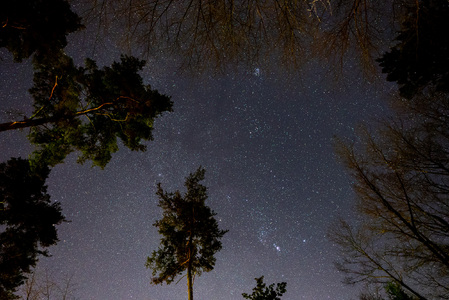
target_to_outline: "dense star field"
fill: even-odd
[[[328,238],[329,230],[340,216],[355,221],[354,198],[350,179],[335,155],[335,136],[355,140],[354,132],[360,122],[367,122],[387,115],[386,100],[392,88],[386,83],[366,80],[351,59],[346,60],[339,80],[328,74],[330,67],[325,61],[310,61],[299,70],[293,70],[275,62],[265,62],[253,68],[240,66],[224,72],[209,70],[192,74],[188,71],[179,71],[176,59],[168,55],[159,59],[149,59],[141,74],[147,84],[172,98],[173,112],[164,114],[155,121],[152,141],[147,143],[147,152],[133,152],[122,146],[103,171],[89,162],[76,164],[76,154],[69,155],[64,162],[53,168],[47,183],[52,201],[59,201],[68,222],[58,226],[59,243],[49,249],[52,256],[39,259],[36,276],[49,274],[59,283],[70,277],[76,299],[104,299],[175,300],[186,299],[186,282],[183,278],[176,284],[157,286],[150,285],[151,271],[145,268],[146,258],[158,247],[160,238],[153,224],[162,214],[156,194],[157,182],[167,191],[183,190],[184,178],[201,166],[205,168],[209,199],[205,202],[215,211],[220,228],[230,230],[222,239],[223,248],[218,254],[215,269],[194,279],[195,299],[228,300],[242,299],[242,293],[251,291],[255,284],[254,278],[264,275],[266,283],[287,282],[287,291],[282,300],[356,299],[360,289],[342,284],[343,276],[333,265],[337,257],[336,247]],[[13,63],[9,53],[2,48],[0,65],[1,123],[13,119],[16,110],[31,114],[32,100],[26,91],[32,85],[32,70],[28,62]],[[114,34],[98,43],[93,29],[70,35],[66,51],[79,63],[86,57],[93,57],[101,67],[119,59],[118,41]],[[27,157],[33,149],[26,138],[28,129],[0,133],[0,162],[13,157]]]
[[[121,149],[104,170],[76,163],[73,154],[64,163],[54,168],[47,183],[53,200],[61,202],[64,214],[71,222],[59,226],[59,244],[50,248],[51,258],[41,259],[37,270],[47,269],[58,277],[72,274],[79,299],[185,299],[185,280],[168,286],[150,286],[150,272],[144,268],[146,257],[158,247],[159,237],[152,224],[162,215],[157,205],[156,185],[159,181],[169,191],[183,188],[184,178],[201,165],[207,170],[205,184],[209,189],[208,205],[216,211],[220,227],[230,230],[223,238],[223,250],[217,254],[217,263],[214,270],[196,279],[193,293],[200,299],[238,299],[254,287],[254,278],[264,275],[266,283],[287,281],[287,292],[283,299],[349,299],[358,294],[358,289],[341,284],[342,276],[334,267],[335,247],[327,238],[328,229],[338,216],[352,216],[353,193],[350,180],[334,155],[333,136],[350,136],[358,123],[385,114],[382,104],[382,93],[356,76],[348,77],[337,85],[332,80],[321,77],[320,65],[311,66],[307,72],[284,74],[281,70],[267,74],[263,69],[242,71],[224,75],[202,74],[195,77],[175,73],[163,64],[149,64],[144,71],[144,77],[155,89],[172,96],[174,111],[156,120],[154,138],[146,152],[139,153]],[[23,86],[28,78],[18,65],[11,65],[11,75],[2,78],[2,94],[8,93],[2,111],[10,108],[27,109],[25,93],[17,94],[17,86]],[[24,132],[8,132],[1,135],[1,159],[6,160],[12,156],[27,156],[30,147],[27,143]]]

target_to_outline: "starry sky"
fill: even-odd
[[[242,299],[242,292],[250,293],[255,284],[254,278],[264,275],[266,283],[287,282],[287,292],[282,299],[357,299],[358,288],[342,285],[343,275],[337,272],[333,264],[337,257],[336,247],[328,239],[329,228],[338,217],[354,218],[352,183],[334,154],[334,136],[354,137],[354,130],[360,122],[369,122],[387,114],[386,103],[388,92],[383,83],[369,81],[358,73],[352,61],[348,60],[339,81],[327,73],[329,66],[318,61],[310,61],[299,70],[292,70],[270,62],[254,67],[238,67],[229,72],[217,73],[214,69],[198,73],[180,72],[176,66],[176,58],[166,57],[158,60],[149,60],[142,74],[146,83],[173,98],[174,112],[165,114],[156,120],[154,127],[154,141],[150,142],[146,152],[132,152],[122,146],[104,170],[76,163],[76,154],[70,155],[65,162],[53,169],[47,182],[52,200],[61,202],[64,214],[70,222],[58,226],[60,242],[49,249],[53,257],[40,259],[37,270],[47,270],[57,278],[71,275],[76,286],[75,295],[80,299],[99,299],[178,300],[187,298],[185,278],[175,285],[150,286],[151,272],[145,268],[146,257],[157,248],[160,238],[152,224],[161,217],[161,210],[157,206],[156,185],[159,181],[166,191],[183,190],[184,178],[201,166],[205,167],[209,197],[206,203],[216,212],[220,228],[229,230],[222,240],[223,248],[216,256],[217,262],[214,270],[195,279],[194,299],[227,300]],[[17,110],[30,114],[32,101],[27,94],[27,88],[31,86],[32,71],[28,63],[13,64],[9,54],[2,51],[0,91],[3,96],[0,105],[0,122],[13,119]],[[103,65],[119,59],[120,52],[112,38],[102,46],[92,47],[89,31],[69,37],[68,53],[80,58],[90,56]],[[0,160],[5,161],[11,157],[26,157],[32,150],[23,131],[0,133]]]

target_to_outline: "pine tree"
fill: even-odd
[[[45,182],[51,170],[46,166],[39,169],[32,169],[28,160],[19,158],[12,158],[4,163],[0,163],[0,300],[16,299],[14,292],[24,281],[38,261],[39,255],[48,256],[47,248],[58,243],[56,226],[65,221],[59,202],[51,202]]]
[[[188,191],[182,196],[179,190],[174,193],[165,193],[159,182],[157,194],[160,199],[158,206],[163,209],[163,218],[155,222],[154,225],[162,236],[159,249],[151,254],[147,259],[146,267],[153,270],[152,284],[171,283],[179,275],[186,271],[188,291],[188,299],[193,300],[193,276],[213,270],[216,260],[214,254],[223,248],[220,240],[227,231],[219,229],[217,221],[214,217],[216,213],[204,204],[207,197],[207,188],[198,182],[204,179],[205,169],[199,167],[197,171],[186,178],[185,186]]]
[[[265,283],[263,282],[264,276],[260,277],[255,279],[257,284],[255,288],[253,288],[253,293],[249,295],[250,294],[244,293],[242,294],[243,298],[253,300],[280,300],[282,295],[286,292],[286,288],[287,282],[276,283],[276,288],[274,288],[275,283],[271,284],[267,287]]]

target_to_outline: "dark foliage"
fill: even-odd
[[[393,281],[389,281],[384,287],[384,289],[386,293],[386,297],[381,295],[380,295],[379,291],[375,293],[368,293],[364,292],[359,296],[359,300],[419,300],[419,298],[414,297],[407,294],[399,283]]]
[[[34,106],[35,110],[33,116],[20,121],[0,124],[0,131],[31,127],[29,138],[31,142],[39,147],[33,156],[33,163],[43,164],[53,166],[63,161],[68,154],[74,151],[80,151],[79,163],[91,159],[94,165],[104,167],[111,158],[111,154],[118,150],[117,137],[127,147],[132,150],[143,151],[147,148],[140,142],[152,140],[152,132],[154,119],[165,111],[171,111],[172,103],[168,96],[163,95],[143,84],[142,77],[137,73],[144,67],[144,62],[133,57],[122,56],[120,62],[113,63],[111,67],[98,68],[94,61],[87,59],[85,67],[76,67],[70,57],[61,53],[50,60],[35,64],[34,85],[30,92],[34,98]]]
[[[449,2],[446,0],[423,0],[417,1],[419,6],[411,6],[403,21],[401,31],[396,39],[399,43],[386,53],[378,60],[383,72],[388,74],[387,81],[394,81],[398,83],[401,96],[410,99],[427,87],[432,86],[438,91],[443,92],[449,92],[449,39],[447,38],[449,34]]]
[[[51,203],[50,197],[47,193],[45,183],[50,171],[48,167],[31,170],[28,160],[13,158],[7,162],[0,164],[0,223],[2,230],[0,234],[0,299],[14,299],[13,291],[24,282],[25,276],[36,265],[39,255],[48,255],[47,250],[42,250],[58,242],[56,226],[65,220],[58,202]]]
[[[39,58],[46,56],[65,47],[67,43],[66,36],[70,33],[74,32],[83,28],[80,17],[72,11],[68,2],[64,0],[15,0],[13,1],[0,1],[0,47],[4,47],[13,54],[15,60],[20,61],[29,57],[34,53]]]
[[[411,300],[418,299],[409,295],[402,289],[401,285],[395,282],[390,282],[386,285],[385,289],[390,300]]]
[[[243,298],[253,300],[280,300],[282,295],[286,292],[286,282],[278,283],[276,284],[276,288],[274,288],[274,283],[268,286],[263,282],[264,276],[259,277],[255,279],[257,283],[256,287],[253,288],[253,292],[251,295],[244,293],[242,294]]]

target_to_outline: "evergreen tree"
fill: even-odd
[[[127,147],[132,150],[143,151],[147,148],[141,142],[153,139],[152,132],[154,119],[165,111],[171,111],[172,103],[170,98],[143,84],[143,79],[138,73],[146,63],[133,57],[122,56],[120,62],[114,62],[111,67],[106,67],[99,69],[93,60],[87,59],[84,67],[76,67],[72,59],[63,53],[59,53],[51,59],[35,62],[34,84],[30,91],[34,99],[34,112],[32,116],[19,121],[0,124],[0,131],[31,127],[29,138],[32,143],[38,146],[32,157],[35,164],[41,164],[53,166],[62,162],[69,153],[77,150],[81,152],[78,162],[92,160],[93,164],[103,168],[111,158],[111,154],[118,150],[117,137]]]
[[[34,86],[29,90],[34,99],[34,111],[32,115],[22,119],[0,124],[0,131],[30,128],[29,140],[39,147],[32,156],[32,163],[53,166],[63,161],[68,154],[74,151],[80,151],[79,163],[92,159],[93,164],[103,168],[111,158],[111,154],[118,150],[117,137],[128,149],[144,151],[146,147],[140,142],[151,140],[154,119],[165,111],[171,111],[172,105],[170,98],[143,84],[142,78],[138,73],[146,63],[133,57],[122,56],[120,62],[114,62],[111,67],[98,68],[93,60],[87,59],[84,67],[75,66],[72,58],[66,55],[63,50],[67,43],[66,37],[69,33],[82,29],[81,18],[71,10],[70,4],[65,0],[18,0],[16,1],[1,1],[0,6],[0,48],[5,48],[12,53],[16,62],[31,57],[34,70]]]
[[[436,89],[436,91],[449,92],[449,57],[447,54],[449,50],[449,40],[446,35],[449,34],[449,2],[446,0],[421,0],[416,2],[418,6],[414,5],[408,7],[408,12],[403,20],[401,31],[396,39],[397,44],[393,47],[378,60],[383,72],[387,74],[387,80],[397,82],[401,96],[410,99],[422,91],[430,86]]]
[[[32,170],[28,160],[13,158],[7,162],[0,164],[0,226],[2,230],[0,234],[0,299],[4,300],[15,299],[14,293],[19,286],[24,283],[25,277],[37,263],[38,255],[49,255],[45,249],[58,241],[56,226],[65,220],[58,202],[51,203],[50,198],[46,190],[45,181],[50,171],[48,167]]]
[[[66,46],[67,42],[66,36],[70,33],[83,29],[84,27],[81,23],[81,18],[71,10],[70,5],[66,0],[16,0],[14,1],[0,1],[0,48],[4,47],[13,54],[14,60],[19,62],[35,54],[35,59],[39,60],[44,58],[53,56],[54,52],[62,49]]]
[[[255,279],[257,283],[256,287],[253,288],[253,292],[251,295],[244,293],[242,294],[243,298],[253,300],[280,300],[282,295],[286,292],[286,282],[278,283],[276,284],[276,288],[274,288],[274,283],[268,286],[263,282],[264,276],[259,277]]]
[[[159,249],[151,254],[147,259],[146,267],[153,270],[152,284],[171,283],[179,275],[186,271],[189,300],[193,300],[193,276],[213,270],[216,260],[214,254],[223,248],[220,240],[227,231],[219,229],[218,224],[214,216],[216,215],[205,203],[207,197],[207,188],[198,182],[204,179],[205,169],[199,167],[197,171],[186,178],[185,186],[188,191],[182,196],[179,190],[174,193],[164,192],[159,182],[157,194],[160,199],[159,205],[163,210],[163,218],[155,222],[154,225],[162,236]]]

